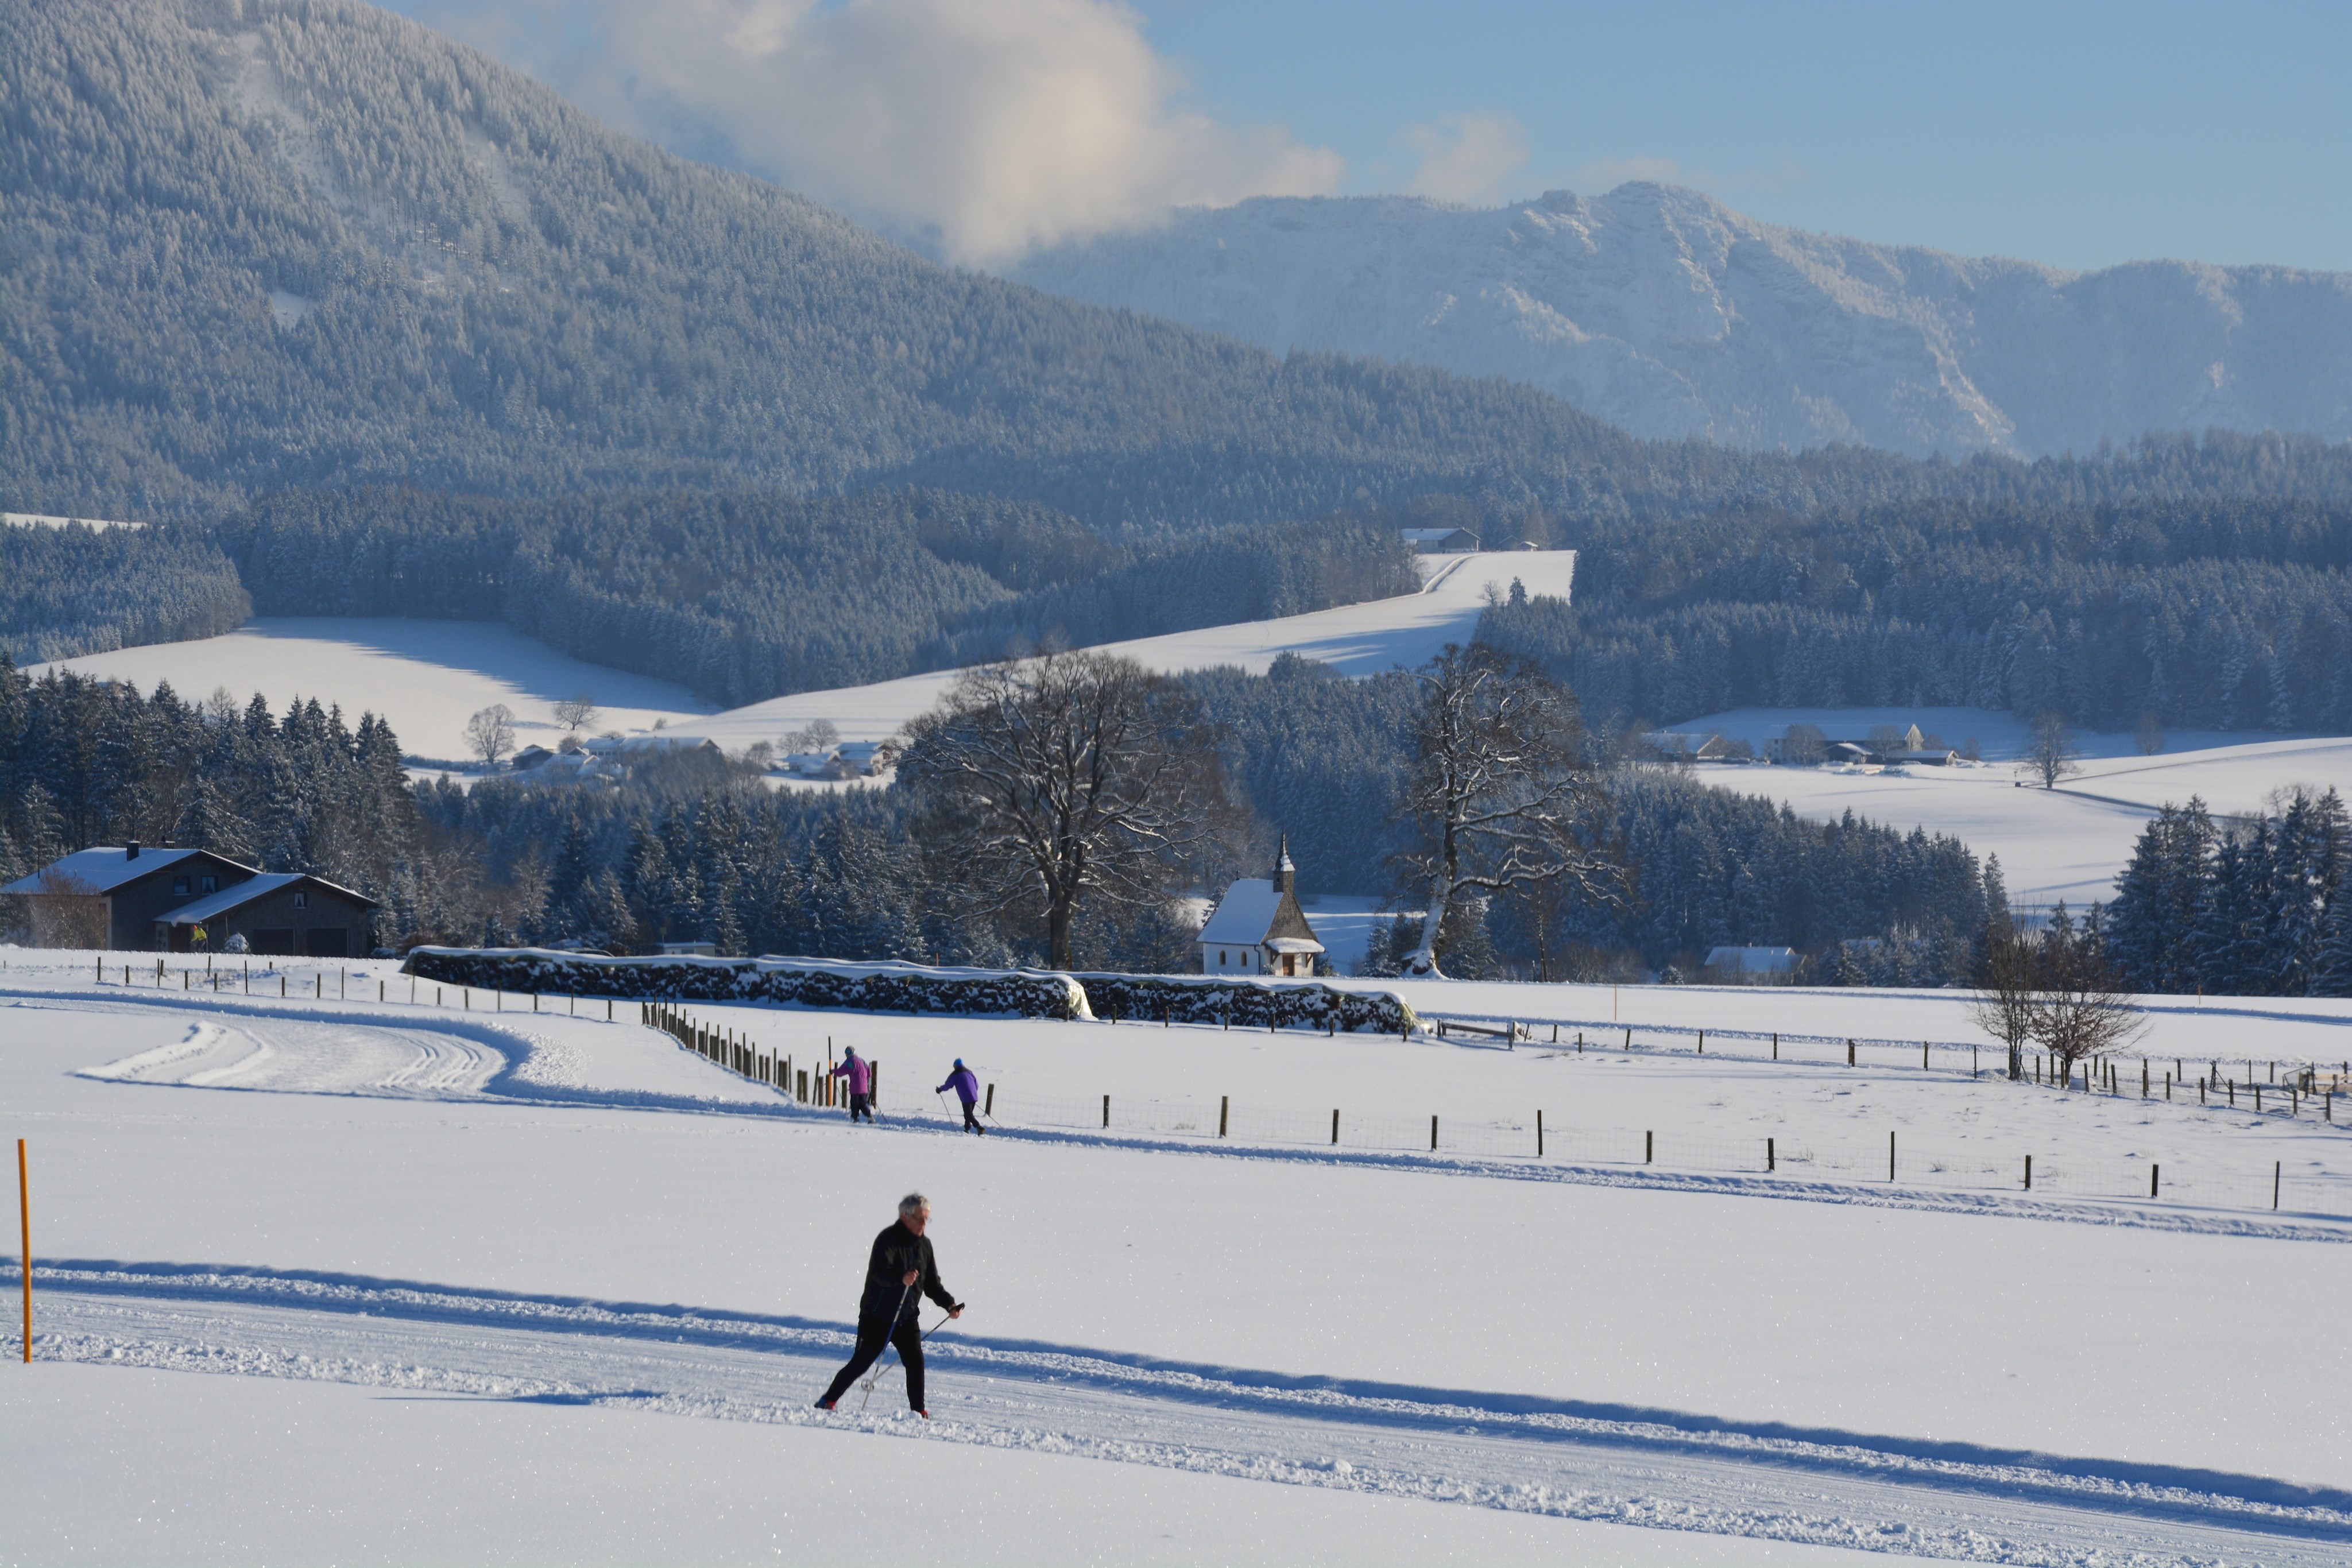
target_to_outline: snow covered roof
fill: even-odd
[[[1280,899],[1272,879],[1242,879],[1233,882],[1197,938],[1202,943],[1254,946],[1264,940],[1279,907]]]
[[[1791,948],[1785,946],[1717,946],[1709,950],[1704,967],[1727,968],[1748,972],[1784,972],[1796,967],[1797,956]]]
[[[93,893],[103,894],[203,852],[189,848],[142,848],[135,861],[130,858],[126,847],[94,846],[68,854],[43,870],[0,888],[0,894],[25,894],[43,893],[42,877],[50,871],[73,879]]]
[[[1201,944],[1268,947],[1271,951],[1302,953],[1325,951],[1320,942],[1289,936],[1269,937],[1284,899],[1271,879],[1239,879],[1231,884],[1196,940]]]
[[[159,916],[156,923],[179,925],[199,924],[251,901],[298,883],[310,883],[364,906],[374,907],[375,902],[356,892],[304,873],[261,873]]]

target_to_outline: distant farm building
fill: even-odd
[[[326,956],[357,956],[370,950],[374,901],[322,879],[298,873],[268,873],[209,852],[182,848],[148,848],[135,842],[118,847],[96,846],[75,852],[0,891],[26,900],[37,944],[121,951],[222,951],[238,936],[257,953]]]
[[[1479,536],[1467,529],[1456,528],[1404,528],[1400,530],[1401,537],[1409,549],[1418,554],[1476,553],[1482,549]]]
[[[224,890],[157,917],[154,947],[170,952],[222,951],[241,936],[248,951],[258,954],[328,957],[358,956],[369,952],[375,901],[321,878],[299,873],[257,873]]]
[[[1312,977],[1317,956],[1326,952],[1305,916],[1295,893],[1296,870],[1284,839],[1272,879],[1240,879],[1231,884],[1204,925],[1198,940],[1202,973],[1213,975],[1260,975],[1282,977]]]
[[[1796,972],[1800,960],[1794,950],[1786,946],[1718,946],[1709,950],[1703,966],[1708,978],[1720,982],[1734,983],[1789,977]]]

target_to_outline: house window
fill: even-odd
[[[1229,959],[1227,952],[1220,949],[1218,959],[1220,967],[1224,967],[1228,965]]]
[[[199,882],[199,892],[208,894],[217,891],[217,877],[209,875],[201,878]]]
[[[191,885],[189,878],[185,876],[178,876],[173,879],[173,889],[174,896],[186,897],[190,893]]]
[[[293,896],[293,906],[297,909],[307,909],[307,891],[298,890]]]

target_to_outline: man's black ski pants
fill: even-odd
[[[824,1403],[835,1403],[882,1354],[886,1344],[896,1345],[904,1364],[909,1408],[924,1410],[924,1374],[918,1314],[908,1314],[894,1326],[887,1318],[860,1317],[854,1354],[824,1396]]]
[[[961,1101],[964,1128],[983,1134],[986,1130],[980,1123],[975,1113],[975,1101]]]

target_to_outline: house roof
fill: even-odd
[[[1238,879],[1230,885],[1201,933],[1199,942],[1254,946],[1265,939],[1279,906],[1279,896],[1271,879]]]
[[[1269,947],[1277,952],[1323,952],[1320,942],[1291,936],[1269,937],[1285,900],[1271,879],[1239,879],[1231,884],[1196,940],[1202,944]]]
[[[262,873],[156,917],[157,924],[194,925],[217,916],[251,901],[299,883],[311,883],[367,907],[376,907],[375,902],[352,890],[304,873]]]
[[[1706,967],[1728,966],[1745,969],[1765,969],[1794,967],[1797,956],[1792,948],[1785,946],[1720,946],[1711,949],[1704,961]]]
[[[97,894],[104,894],[205,852],[191,848],[143,848],[136,861],[128,859],[125,847],[95,846],[68,854],[39,872],[0,888],[0,894],[21,894],[42,893],[41,877],[50,871],[74,878]]]

